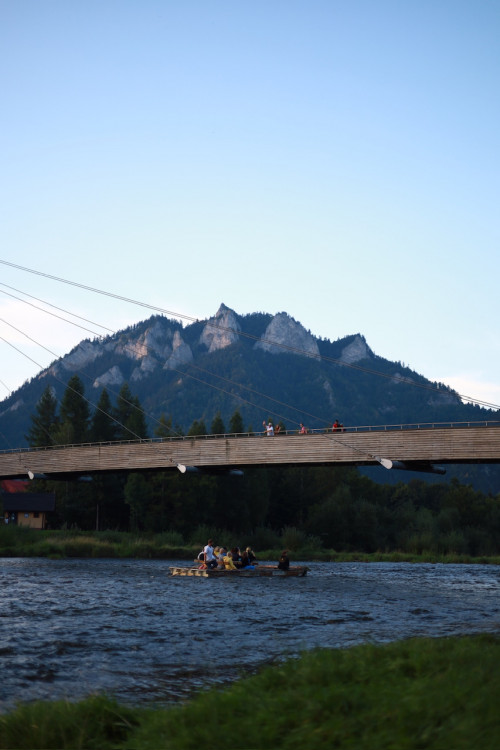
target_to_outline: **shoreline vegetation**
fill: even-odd
[[[497,750],[500,727],[497,702],[500,689],[500,636],[483,634],[462,637],[410,639],[383,645],[366,644],[346,649],[321,649],[303,653],[300,657],[265,667],[256,675],[244,677],[224,688],[203,689],[187,702],[168,706],[138,707],[121,705],[107,695],[95,695],[78,702],[62,701],[43,701],[18,705],[12,712],[0,716],[0,749],[21,750],[44,748],[58,750],[184,750],[212,746],[215,738],[222,738],[226,747],[249,747],[255,750],[305,748],[312,750],[328,750],[333,747],[378,750],[393,748],[440,750],[444,748]]]
[[[153,533],[149,532],[99,531],[83,531],[75,529],[42,531],[21,527],[0,527],[0,558],[39,557],[51,559],[79,558],[184,560],[193,562],[208,537],[231,539],[231,533],[201,529],[199,542],[186,544],[176,532]],[[279,545],[265,548],[257,546],[252,539],[252,546],[261,561],[278,560],[283,548],[290,549],[292,562],[393,562],[467,564],[485,564],[500,565],[500,556],[475,556],[464,554],[439,554],[431,550],[423,549],[417,553],[410,553],[398,550],[388,550],[372,552],[354,551],[339,551],[313,546],[308,538],[303,539],[296,529],[288,529],[283,532]],[[243,541],[240,546],[246,546]]]

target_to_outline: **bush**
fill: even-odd
[[[306,543],[306,534],[302,531],[294,527],[285,527],[281,533],[281,544],[283,549],[287,549],[295,552]]]
[[[200,548],[205,546],[210,538],[214,540],[214,544],[219,545],[224,542],[224,539],[228,536],[228,532],[214,526],[200,525],[191,533],[188,543]]]
[[[280,538],[278,534],[268,527],[257,527],[253,533],[246,537],[247,541],[245,546],[251,546],[254,551],[279,548],[280,544]]]
[[[170,531],[163,532],[155,536],[155,539],[158,544],[169,547],[182,547],[184,544],[184,540],[183,536],[180,532],[172,530],[168,530]]]
[[[464,535],[461,531],[455,530],[447,533],[442,536],[439,541],[439,547],[441,553],[448,554],[465,554],[469,551],[467,542]]]

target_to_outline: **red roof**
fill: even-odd
[[[29,487],[29,480],[13,479],[15,480],[3,480],[0,482],[0,486],[3,491],[7,493],[16,493],[27,492]]]

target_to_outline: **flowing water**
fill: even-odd
[[[255,670],[260,665],[291,656],[311,647],[345,648],[363,642],[381,643],[416,636],[441,636],[500,631],[500,568],[494,566],[372,563],[309,563],[310,571],[305,578],[249,578],[207,579],[169,576],[169,566],[179,561],[117,560],[53,560],[49,559],[0,559],[0,708],[5,711],[20,701],[63,698],[80,699],[92,693],[105,692],[128,704],[150,703],[161,704],[182,700],[206,684],[223,684]]]

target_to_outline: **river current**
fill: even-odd
[[[305,578],[243,578],[215,579],[170,577],[168,567],[180,561],[114,560],[0,559],[0,710],[9,710],[19,701],[62,698],[77,699],[102,691],[127,704],[165,704],[182,700],[206,684],[223,684],[255,670],[261,665],[292,656],[312,647],[344,648],[364,642],[382,643],[417,636],[441,636],[500,631],[500,568],[493,566],[390,563],[308,563],[310,571]]]

